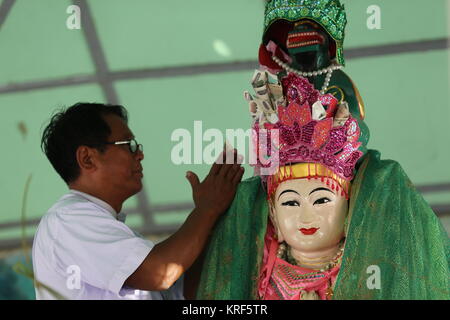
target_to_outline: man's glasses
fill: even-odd
[[[129,149],[131,153],[136,153],[139,149],[139,151],[143,152],[143,146],[142,144],[138,144],[136,140],[134,139],[130,140],[124,141],[108,142],[104,143],[106,144],[117,145],[121,145],[128,144]]]

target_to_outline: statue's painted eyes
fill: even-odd
[[[293,200],[291,201],[287,201],[283,203],[282,202],[282,206],[300,206],[300,205],[298,201]]]
[[[314,205],[318,204],[322,204],[332,201],[328,198],[324,197],[322,198],[321,198],[315,201],[314,204]]]

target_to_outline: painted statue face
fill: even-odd
[[[294,250],[305,252],[312,252],[327,249],[337,245],[344,236],[344,226],[345,220],[348,210],[348,202],[344,196],[332,189],[319,179],[294,179],[283,182],[279,185],[276,191],[273,199],[272,214],[272,219],[278,235],[279,242],[285,241]]]
[[[312,21],[306,20],[301,20],[295,24],[292,30],[288,32],[288,37],[286,43],[286,47],[291,54],[295,54],[300,52],[317,51],[322,46],[327,48],[328,44],[328,37],[325,31],[316,23]]]
[[[288,32],[286,43],[286,47],[289,55],[293,60],[293,66],[302,67],[302,69],[309,69],[313,70],[318,65],[322,65],[328,63],[330,59],[329,52],[329,38],[327,33],[315,22],[308,20],[301,20],[295,24],[292,30]]]

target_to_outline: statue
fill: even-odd
[[[367,149],[369,130],[364,121],[364,106],[355,85],[344,72],[343,42],[346,19],[344,8],[338,0],[272,0],[267,2],[263,40],[259,53],[260,69],[255,72],[252,81],[255,95],[245,92],[253,120],[253,137],[256,156],[255,176],[242,182],[231,206],[216,226],[206,252],[197,298],[202,299],[268,299],[272,300],[349,299],[450,299],[450,243],[444,228],[429,206],[413,185],[397,162],[380,159],[379,151]]]

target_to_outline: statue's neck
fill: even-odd
[[[321,250],[310,252],[308,252],[297,250],[291,247],[289,248],[291,256],[295,259],[297,263],[300,267],[312,269],[322,269],[328,266],[338,255],[342,247],[341,243],[336,244],[338,245],[332,247]]]

